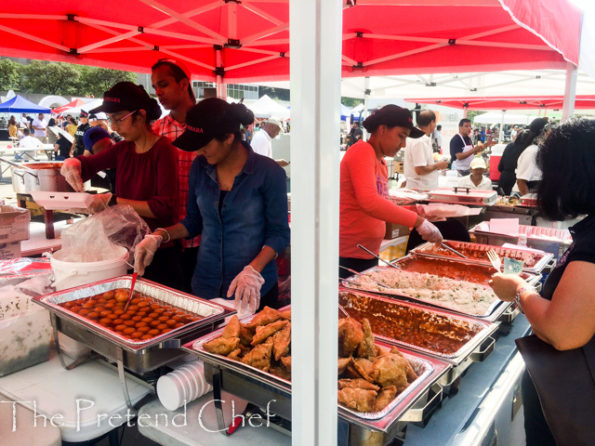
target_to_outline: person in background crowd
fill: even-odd
[[[67,122],[64,129],[74,137],[76,133],[77,129],[78,126],[76,121],[73,117],[69,116],[67,119]]]
[[[37,118],[32,122],[31,127],[34,131],[34,136],[39,139],[44,144],[47,136],[47,125],[44,119],[44,113],[39,113]]]
[[[22,131],[24,135],[22,139],[20,139],[19,143],[19,147],[21,148],[34,149],[41,148],[42,145],[38,138],[31,136],[31,132],[28,128],[24,128]]]
[[[0,120],[0,129],[6,129],[7,127],[7,122],[5,118],[3,117],[1,117]]]
[[[438,180],[439,170],[448,168],[448,161],[442,161],[434,163],[431,136],[436,128],[436,114],[430,110],[424,110],[419,113],[417,120],[418,128],[425,134],[419,138],[408,138],[405,150],[404,171],[408,188],[423,191],[429,191],[438,187]]]
[[[282,125],[280,121],[273,119],[268,119],[261,125],[260,130],[256,132],[251,142],[251,146],[255,152],[272,159],[272,140],[278,136],[282,129]],[[289,165],[288,161],[281,159],[275,161],[282,167]]]
[[[130,82],[119,82],[104,93],[103,104],[92,112],[107,112],[112,127],[125,139],[96,155],[82,156],[65,160],[61,172],[76,192],[83,192],[83,180],[88,180],[99,171],[115,167],[117,176],[115,194],[97,194],[92,209],[101,210],[109,199],[109,204],[126,204],[132,206],[135,210],[147,223],[151,230],[173,224],[177,219],[177,203],[178,197],[176,173],[177,154],[169,139],[156,135],[149,124],[160,116],[161,111],[157,101],[149,97],[143,87]],[[146,277],[162,284],[176,288],[181,284],[180,248],[175,243],[164,243],[155,256],[155,262],[147,271]]]
[[[54,145],[55,159],[58,161],[62,161],[70,157],[70,151],[72,144],[69,140],[65,138],[62,134],[58,133],[57,139]]]
[[[517,126],[513,126],[510,133],[511,142],[513,142],[515,141],[518,134]]]
[[[12,115],[9,120],[8,126],[9,138],[15,140],[18,136],[18,127],[16,119],[14,115]]]
[[[405,145],[407,137],[418,138],[424,135],[422,131],[413,126],[411,113],[406,109],[391,104],[383,107],[367,118],[363,123],[370,136],[368,142],[361,140],[348,149],[341,162],[340,171],[340,266],[359,271],[367,269],[378,264],[377,259],[356,246],[360,243],[375,254],[379,254],[380,246],[385,234],[386,222],[394,223],[416,228],[425,240],[437,243],[442,242],[442,236],[437,227],[414,212],[393,204],[388,195],[388,173],[384,157],[393,157]],[[351,274],[341,268],[339,273],[342,278]]]
[[[432,135],[432,148],[434,153],[438,153],[441,154],[442,152],[442,137],[441,133],[442,125],[438,124]]]
[[[517,139],[518,154],[517,165],[515,172],[516,178],[516,186],[513,190],[517,190],[521,196],[536,191],[541,179],[541,172],[537,164],[538,143],[540,138],[544,135],[544,128],[548,122],[548,118],[536,118],[531,123],[528,131],[523,133],[522,137]]]
[[[95,126],[87,130],[83,138],[85,147],[84,156],[88,156],[100,153],[110,148],[115,142],[107,131],[101,126]],[[116,187],[116,168],[110,168],[98,173],[91,178],[91,185],[94,187],[100,187],[115,193]]]
[[[360,127],[359,122],[353,122],[349,134],[350,138],[350,142],[349,146],[353,145],[355,143],[361,139],[363,138],[363,132]]]
[[[513,187],[516,183],[516,176],[515,172],[519,155],[519,147],[518,143],[524,140],[525,136],[522,135],[526,130],[521,130],[517,135],[514,141],[507,144],[498,165],[498,169],[500,173],[500,177],[498,182],[500,193],[507,196],[511,194]]]
[[[460,119],[459,126],[459,132],[453,136],[450,142],[450,152],[452,163],[452,168],[457,170],[461,176],[465,176],[469,174],[469,169],[471,162],[476,154],[495,144],[495,142],[490,141],[487,143],[478,143],[475,147],[470,138],[472,128],[470,119]]]
[[[152,68],[151,80],[160,104],[170,112],[153,124],[153,130],[156,134],[167,137],[172,142],[182,135],[186,127],[185,119],[188,111],[196,102],[190,79],[190,73],[184,63],[171,59],[160,59]],[[183,220],[186,214],[189,192],[189,173],[193,161],[199,155],[200,151],[186,151],[175,147],[178,156],[177,169],[177,175],[179,196],[177,221]],[[200,242],[200,235],[191,239],[181,239],[183,274],[183,291],[191,292],[191,283],[195,268]]]
[[[103,128],[107,132],[109,136],[113,141],[115,143],[122,141],[123,138],[115,132],[109,127],[109,121],[106,114],[102,112],[94,113],[89,115],[89,124],[91,128],[98,127]]]
[[[147,236],[135,249],[135,270],[142,274],[145,266],[151,263],[152,254],[163,241],[174,240],[203,233],[196,268],[192,282],[192,290],[195,295],[209,299],[220,297],[235,298],[238,311],[247,306],[252,313],[265,305],[276,307],[278,294],[276,256],[281,254],[289,242],[285,172],[275,162],[264,156],[255,153],[247,143],[241,141],[241,127],[254,121],[253,113],[240,103],[230,104],[218,98],[207,98],[191,108],[186,115],[186,131],[174,142],[180,149],[194,151],[202,149],[202,154],[193,162],[190,174],[190,192],[187,215],[181,222]]]
[[[582,119],[567,123],[552,131],[541,147],[537,160],[543,178],[537,189],[538,206],[542,215],[554,221],[586,215],[584,219],[570,228],[573,242],[549,275],[540,294],[517,275],[494,274],[491,285],[498,297],[505,301],[515,301],[527,317],[536,336],[556,349],[562,351],[580,349],[582,364],[567,364],[569,374],[559,379],[577,379],[586,384],[582,394],[568,395],[568,406],[576,407],[574,401],[580,397],[592,406],[595,393],[595,370],[592,365],[595,358],[595,197],[595,120]],[[526,444],[530,446],[550,446],[562,441],[566,444],[588,444],[574,440],[576,434],[563,425],[565,419],[581,416],[586,423],[593,423],[594,419],[579,413],[568,413],[564,409],[565,417],[560,417],[560,408],[542,405],[532,379],[526,371],[522,381],[523,406],[525,422]],[[533,132],[539,129],[532,122]]]
[[[20,118],[21,128],[30,128],[30,125],[32,121],[32,117],[31,119],[26,113],[23,113],[21,119]]]
[[[85,148],[83,139],[85,132],[91,127],[88,121],[89,113],[85,111],[81,111],[79,120],[81,120],[74,134],[74,139],[71,150],[71,156],[82,156]]]
[[[484,175],[487,169],[485,161],[481,158],[474,158],[470,166],[471,173],[467,176],[459,178],[458,182],[458,186],[472,189],[473,190],[492,190],[492,183],[490,179]]]

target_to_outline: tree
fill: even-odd
[[[21,67],[22,78],[21,89],[25,92],[46,94],[69,95],[78,95],[80,88],[80,72],[74,65],[61,63],[38,61],[33,61],[29,64]]]
[[[79,68],[81,73],[80,86],[81,92],[87,95],[92,95],[96,97],[102,97],[104,92],[118,82],[123,81],[128,81],[136,83],[137,79],[134,73],[108,69],[91,67],[81,66]]]
[[[19,88],[19,71],[20,65],[7,58],[0,58],[0,91],[6,91],[11,89],[16,90]]]

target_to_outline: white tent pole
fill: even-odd
[[[463,108],[463,118],[465,118],[466,119],[468,115],[468,108],[469,107],[465,106]]]
[[[292,362],[295,370],[292,376],[292,445],[331,446],[337,445],[337,358],[339,190],[339,144],[342,4],[341,0],[290,0],[290,27],[291,145],[292,185],[291,285],[292,305]]]
[[[499,144],[502,143],[504,131],[503,130],[504,122],[505,118],[505,114],[506,110],[502,110],[502,117],[500,125],[499,135],[498,142]]]
[[[568,62],[566,72],[566,77],[564,99],[562,117],[562,122],[568,120],[574,113],[574,107],[576,94],[577,72],[578,72],[577,67]]]

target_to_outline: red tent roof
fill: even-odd
[[[280,80],[289,79],[289,0],[245,0],[241,1],[205,0],[103,0],[99,3],[76,0],[21,1],[4,3],[0,15],[0,55],[71,62],[148,73],[152,64],[162,57],[174,57],[186,62],[195,79],[212,80],[221,72],[227,82]],[[580,12],[566,0],[345,0],[343,24],[343,76],[350,76],[442,72],[483,71],[519,69],[564,68],[567,61],[577,65],[581,22]]]
[[[559,109],[563,108],[564,96],[525,96],[521,97],[501,96],[499,97],[459,97],[432,99],[426,98],[408,98],[404,101],[415,103],[426,104],[433,104],[457,108],[467,107],[469,109],[484,110],[537,109],[541,108],[552,109]],[[575,100],[574,107],[578,109],[595,109],[595,95],[578,95]]]
[[[53,111],[54,113],[59,114],[64,112],[70,109],[81,106],[85,103],[85,101],[79,98],[76,99],[60,107],[54,108]]]

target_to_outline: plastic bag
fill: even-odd
[[[116,205],[82,220],[74,224],[62,232],[62,250],[64,254],[61,261],[90,262],[111,259],[120,255],[118,247],[121,246],[127,248],[131,260],[133,256],[135,247],[150,230],[146,223],[130,205]]]

